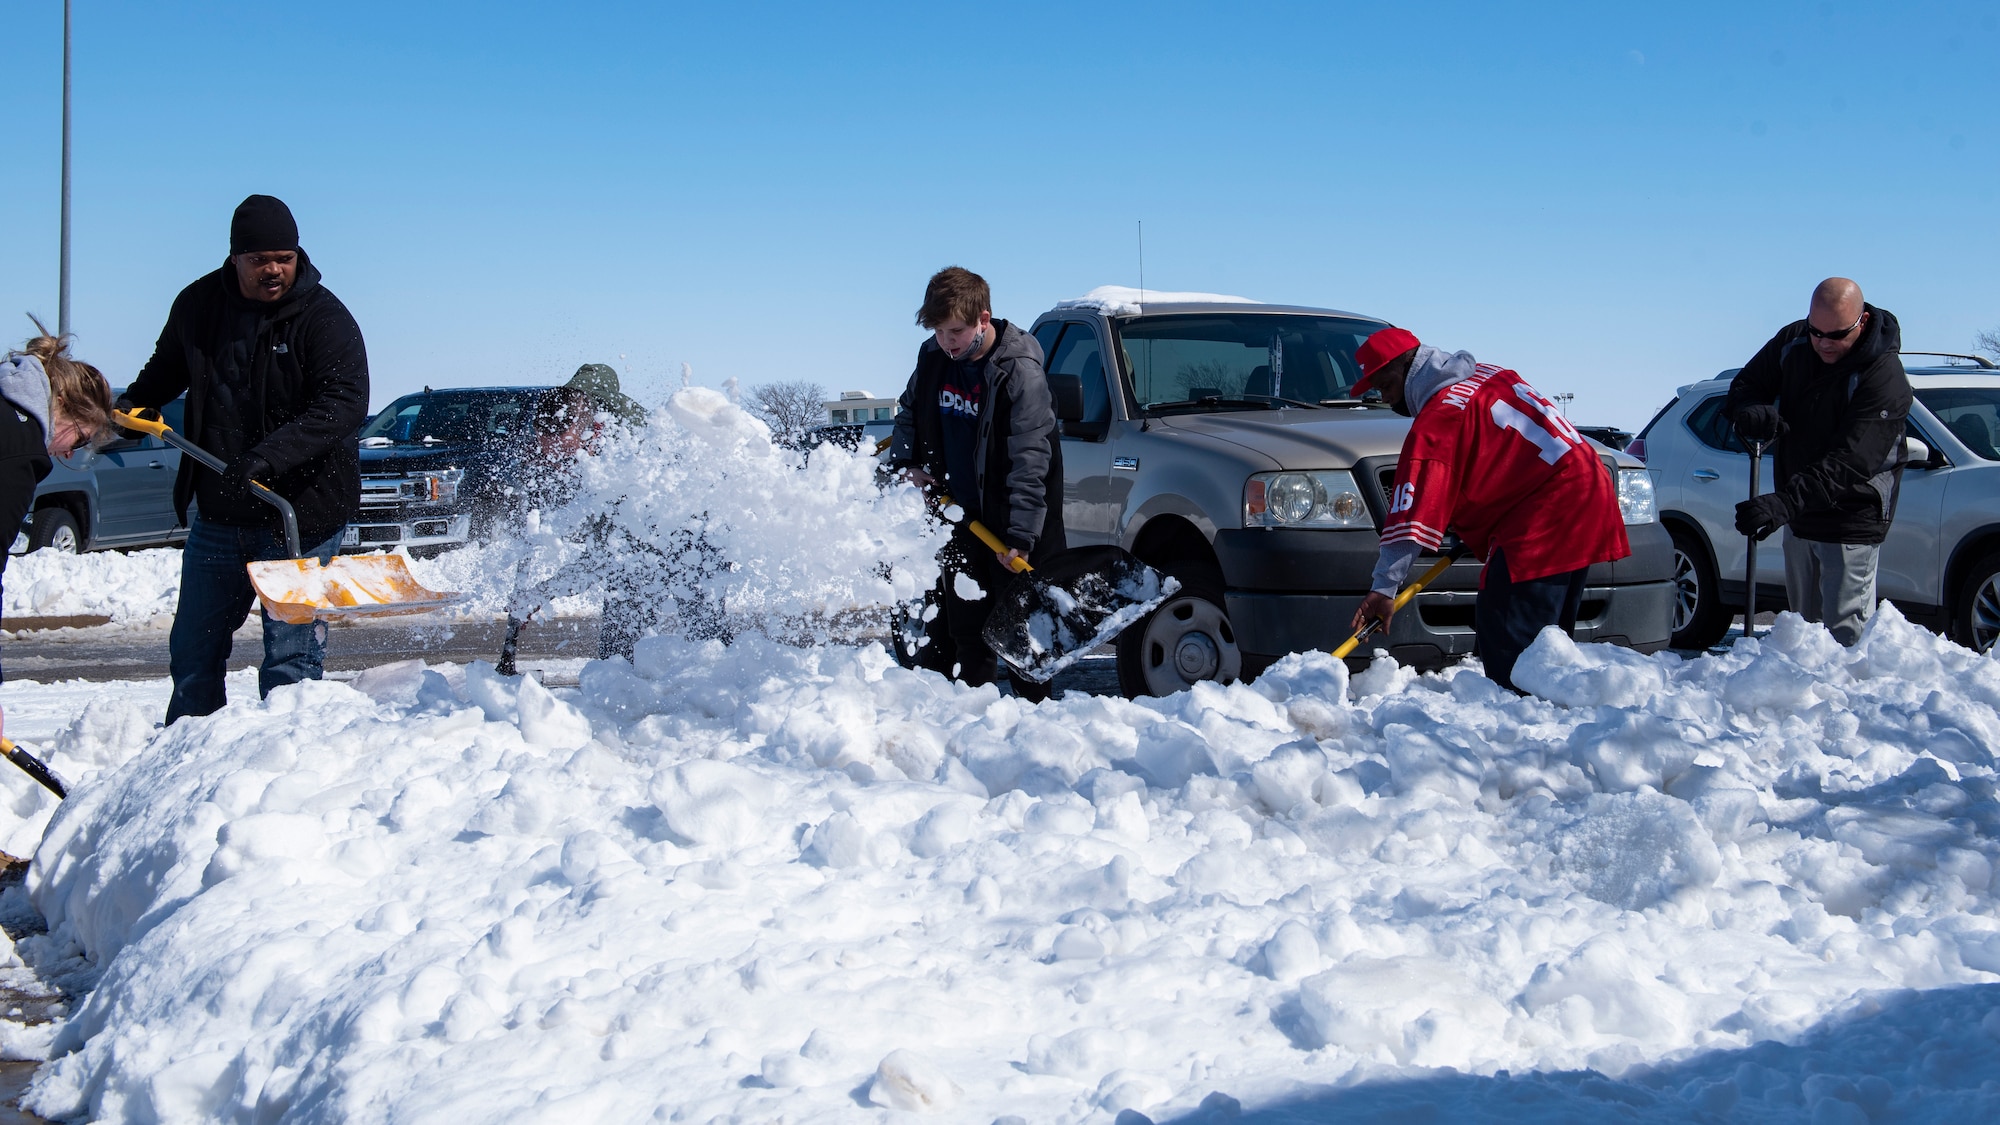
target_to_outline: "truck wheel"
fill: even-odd
[[[1128,698],[1170,695],[1205,680],[1232,682],[1241,676],[1242,658],[1232,627],[1218,597],[1208,591],[1189,588],[1119,634],[1116,664],[1121,692]]]
[[[1952,639],[1980,653],[1988,651],[2000,636],[2000,553],[1993,553],[1983,558],[1971,568],[1961,582],[1953,604],[1951,628]]]
[[[1722,604],[1716,571],[1707,551],[1697,536],[1676,526],[1670,526],[1674,565],[1674,600],[1671,613],[1671,646],[1678,649],[1704,650],[1718,643],[1728,631],[1731,617],[1730,609]]]
[[[52,547],[59,551],[74,554],[82,552],[82,539],[75,517],[65,508],[50,506],[36,510],[33,514],[28,550],[33,551]]]

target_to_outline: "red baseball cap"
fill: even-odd
[[[1392,360],[1420,346],[1420,341],[1410,332],[1402,328],[1392,327],[1376,331],[1356,351],[1355,358],[1364,375],[1348,392],[1356,398],[1374,387],[1374,377]]]

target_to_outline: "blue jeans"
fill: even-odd
[[[281,532],[270,528],[248,528],[212,523],[195,516],[184,547],[179,602],[169,640],[172,692],[166,717],[168,725],[182,716],[211,714],[226,705],[225,679],[233,632],[242,624],[256,597],[245,567],[250,562],[289,558]],[[267,696],[275,687],[321,677],[326,629],[323,624],[291,625],[263,614],[264,657],[259,673],[260,696]],[[305,552],[326,564],[338,549],[338,534]]]
[[[1513,581],[1502,550],[1494,549],[1484,570],[1482,586],[1475,602],[1475,652],[1480,658],[1489,679],[1518,693],[1511,676],[1518,659],[1545,627],[1554,625],[1573,636],[1588,568],[1584,568],[1526,581]]]

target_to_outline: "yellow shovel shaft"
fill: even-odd
[[[1398,593],[1391,605],[1391,614],[1403,609],[1418,592],[1445,572],[1455,560],[1455,555],[1443,556],[1413,582]],[[1358,645],[1378,627],[1376,621],[1371,621],[1336,649],[1332,655],[1343,659],[1350,655]]]
[[[1010,550],[993,532],[977,519],[968,520],[968,528],[980,541],[997,554],[1004,555]],[[1016,556],[1012,561],[1011,566],[1016,573],[1027,573],[1033,569],[1025,558]],[[949,507],[954,503],[949,496],[944,496],[940,498],[942,507]]]

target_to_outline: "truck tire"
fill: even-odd
[[[1170,695],[1205,680],[1229,683],[1241,677],[1243,660],[1219,590],[1169,563],[1158,567],[1182,581],[1182,591],[1119,635],[1116,644],[1116,666],[1121,692],[1128,698]]]
[[[1987,652],[2000,636],[2000,551],[1983,557],[1969,569],[1961,581],[1952,604],[1951,636],[1954,641],[1978,652]]]
[[[51,547],[63,552],[76,554],[83,552],[83,539],[74,516],[65,507],[47,506],[33,512],[28,548],[30,552]]]
[[[1669,526],[1673,549],[1675,597],[1672,609],[1670,643],[1673,648],[1687,650],[1705,650],[1720,642],[1728,631],[1732,615],[1730,607],[1723,605],[1716,570],[1707,549],[1698,536],[1675,525]]]

